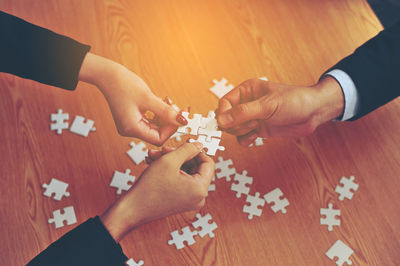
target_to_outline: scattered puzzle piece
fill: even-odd
[[[257,137],[254,142],[255,143],[251,143],[249,146],[249,147],[258,146],[263,146],[264,144],[264,140],[267,138],[263,138]]]
[[[67,113],[62,113],[62,109],[58,109],[58,112],[54,114],[51,114],[51,122],[56,122],[50,124],[50,128],[52,131],[56,130],[59,135],[62,133],[62,130],[67,129],[68,129],[69,125],[69,123],[64,121],[69,119],[69,114]]]
[[[137,261],[139,262],[135,262],[133,258],[130,258],[126,263],[127,266],[140,266],[144,265],[144,264],[143,260]]]
[[[193,117],[194,118],[189,118],[189,113],[187,112],[182,112],[182,116],[184,116],[188,122],[188,124],[184,126],[179,127],[177,131],[178,132],[183,134],[198,135],[198,131],[201,124],[201,121],[202,115],[198,114],[194,114]]]
[[[143,142],[138,142],[140,143],[136,144],[133,142],[131,142],[130,145],[132,148],[129,150],[127,152],[128,155],[135,164],[139,164],[145,160],[145,158],[148,154],[148,150]]]
[[[216,189],[215,179],[215,175],[214,175],[208,189],[208,191],[215,191]]]
[[[187,227],[182,228],[182,235],[181,233],[180,235],[178,230],[176,230],[170,233],[172,238],[172,239],[168,241],[168,244],[171,245],[175,244],[177,250],[184,248],[184,242],[186,241],[189,246],[195,243],[194,236],[199,232],[195,231],[191,231],[189,226],[185,226]]]
[[[191,139],[188,141],[192,143],[195,142],[199,142],[203,144],[203,148],[207,149],[206,155],[207,154],[211,156],[215,156],[217,150],[224,151],[225,149],[225,147],[219,145],[220,141],[220,139],[214,138],[212,138],[211,142],[209,142],[206,140],[206,136],[202,135],[199,135],[197,140]]]
[[[325,218],[320,218],[320,224],[323,225],[328,225],[328,231],[332,231],[333,230],[333,226],[338,226],[340,225],[340,221],[339,219],[335,219],[336,216],[340,216],[341,213],[339,209],[333,209],[333,205],[334,204],[330,203],[328,204],[328,208],[321,208],[320,210],[320,214],[325,216]]]
[[[334,260],[334,257],[337,257],[336,264],[340,266],[341,266],[346,262],[349,266],[350,264],[351,266],[352,262],[350,259],[351,254],[352,255],[354,251],[343,243],[341,240],[337,240],[331,248],[326,252],[326,256],[327,256],[332,260]]]
[[[249,194],[250,188],[249,186],[245,186],[247,185],[251,185],[253,181],[253,177],[251,177],[247,176],[247,171],[245,170],[241,173],[243,174],[236,173],[234,177],[234,180],[238,182],[236,183],[232,183],[231,188],[231,190],[237,192],[236,195],[237,198],[240,198],[242,194],[247,195]]]
[[[94,125],[94,121],[89,119],[85,122],[85,118],[81,116],[77,115],[74,120],[70,128],[70,131],[73,133],[86,137],[88,136],[89,132],[94,131],[97,129],[92,125]]]
[[[269,204],[273,202],[275,204],[271,206],[271,208],[275,213],[279,211],[280,211],[285,214],[287,211],[286,212],[286,207],[289,206],[289,202],[286,198],[280,199],[283,195],[282,191],[278,188],[277,188],[264,195],[264,197],[265,201]]]
[[[218,162],[215,163],[215,169],[221,171],[216,171],[216,175],[218,179],[225,178],[227,182],[231,181],[231,175],[237,174],[236,173],[236,171],[234,167],[233,168],[233,163],[231,159],[225,160],[220,156],[218,158]]]
[[[45,196],[50,197],[54,194],[53,200],[54,199],[59,201],[61,200],[63,196],[68,197],[70,196],[70,193],[66,191],[69,185],[69,184],[54,178],[52,178],[50,182],[50,184],[43,184],[42,187],[43,188],[47,190],[42,194]]]
[[[248,205],[244,205],[243,210],[243,212],[248,213],[249,213],[248,218],[249,219],[251,220],[255,215],[257,216],[261,216],[262,212],[262,209],[258,208],[259,206],[262,207],[265,205],[265,200],[261,198],[260,197],[260,193],[258,192],[256,192],[254,196],[253,196],[249,194],[247,195],[246,202],[251,203]]]
[[[199,213],[196,214],[197,220],[191,224],[194,226],[192,227],[197,228],[201,227],[201,230],[197,231],[199,236],[202,237],[203,237],[208,234],[210,236],[209,237],[213,238],[215,236],[214,235],[213,231],[217,228],[218,228],[217,224],[215,222],[209,223],[212,219],[211,215],[209,213],[203,216]]]
[[[355,177],[353,176],[352,176],[349,178],[342,177],[340,181],[340,182],[342,185],[343,186],[338,185],[336,186],[335,191],[335,192],[339,194],[339,200],[342,201],[346,198],[350,200],[353,196],[353,191],[357,191],[357,190],[359,186],[358,184],[354,182]]]
[[[132,186],[132,185],[128,183],[133,183],[135,180],[135,176],[131,175],[130,174],[131,170],[130,169],[126,169],[125,173],[119,172],[120,171],[115,171],[111,182],[109,186],[113,187],[117,188],[116,194],[121,194],[122,190],[128,191]]]
[[[219,81],[215,79],[213,80],[214,86],[210,88],[210,91],[220,99],[221,98],[226,94],[231,91],[234,87],[232,84],[226,84],[229,82],[224,78],[222,78],[221,81]]]
[[[64,212],[62,215],[60,209],[55,211],[53,211],[53,218],[48,219],[48,223],[54,223],[56,228],[59,228],[64,226],[64,221],[66,221],[68,226],[76,223],[77,221],[74,210],[73,206],[69,206],[64,208]]]
[[[207,141],[211,141],[213,137],[214,138],[221,138],[223,132],[219,130],[217,121],[215,118],[215,112],[213,111],[209,111],[208,116],[204,118],[203,116],[201,119],[201,124],[198,130],[198,135],[205,135]]]

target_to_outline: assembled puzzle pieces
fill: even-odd
[[[67,206],[69,207],[65,207],[64,210],[63,214],[61,214],[61,210],[59,209],[55,211],[53,211],[53,218],[48,219],[48,223],[54,223],[56,228],[59,228],[64,226],[64,221],[66,221],[67,225],[71,225],[76,223],[77,221],[74,210],[73,206]]]
[[[339,200],[342,201],[346,198],[350,200],[353,196],[353,191],[357,191],[357,190],[359,186],[358,184],[354,182],[355,177],[353,176],[352,176],[349,178],[342,177],[340,181],[340,182],[342,185],[343,186],[338,185],[336,186],[335,191],[335,192],[339,194]]]
[[[131,175],[130,176],[131,171],[130,169],[126,169],[125,173],[119,172],[120,171],[115,171],[111,182],[109,186],[117,188],[116,192],[117,194],[121,194],[122,190],[128,191],[132,186],[130,183],[133,183],[135,180],[135,176]]]
[[[144,265],[144,264],[143,260],[141,260],[137,262],[132,258],[130,258],[127,262],[126,260],[126,265],[129,266],[140,266]]]
[[[238,182],[236,183],[232,183],[231,188],[231,190],[237,192],[236,195],[237,198],[240,198],[242,194],[247,195],[249,194],[250,188],[250,187],[246,185],[251,185],[253,181],[253,177],[251,177],[247,176],[247,171],[245,170],[241,173],[243,174],[236,173],[234,177],[234,180]]]
[[[258,192],[256,192],[254,196],[248,194],[246,200],[247,203],[251,203],[248,205],[244,205],[243,210],[243,212],[248,213],[248,219],[252,220],[253,216],[261,216],[263,210],[257,207],[263,207],[265,204],[265,200],[260,197],[260,193]]]
[[[74,120],[70,128],[70,130],[71,132],[82,136],[87,137],[88,135],[91,131],[95,131],[96,129],[94,126],[94,121],[89,119],[85,122],[85,118],[81,116],[77,115]]]
[[[198,135],[198,131],[201,124],[202,115],[198,114],[193,114],[193,118],[189,118],[189,113],[187,112],[183,112],[180,114],[185,117],[188,122],[188,124],[184,126],[179,127],[177,131],[178,132],[183,134],[187,134],[194,135],[194,136]]]
[[[264,197],[265,201],[269,204],[273,202],[275,204],[271,206],[271,208],[275,213],[279,211],[280,211],[284,214],[287,212],[286,209],[287,206],[289,206],[289,201],[285,198],[281,199],[282,196],[283,198],[283,194],[282,192],[278,187],[270,192],[264,195]]]
[[[130,145],[132,147],[131,149],[127,151],[127,154],[135,164],[139,164],[145,160],[145,158],[148,154],[148,150],[146,146],[143,142],[139,142],[138,144],[135,144],[135,142],[131,142]]]
[[[209,111],[208,116],[204,118],[203,116],[201,119],[201,124],[198,130],[198,135],[205,135],[208,142],[212,141],[212,138],[221,138],[223,132],[219,130],[217,121],[215,118],[215,112],[213,111]]]
[[[198,232],[196,231],[191,231],[189,226],[187,226],[181,229],[182,233],[180,235],[178,230],[176,230],[170,233],[172,238],[172,239],[168,241],[168,244],[171,245],[175,244],[177,250],[184,248],[184,242],[188,242],[187,243],[189,246],[195,243],[194,236],[198,234]]]
[[[352,262],[350,259],[351,254],[352,255],[354,251],[343,243],[341,240],[337,240],[331,248],[326,252],[326,256],[327,256],[332,260],[334,260],[334,257],[337,257],[336,264],[340,266],[341,266],[346,262],[349,266],[350,264],[351,266]]]
[[[199,213],[197,213],[196,216],[197,220],[194,222],[192,224],[194,228],[201,228],[201,230],[197,231],[199,236],[202,237],[203,237],[208,234],[211,239],[212,237],[213,239],[214,235],[213,231],[217,228],[218,228],[217,224],[215,222],[209,223],[212,219],[211,215],[209,213],[203,216]]]
[[[58,109],[58,112],[54,114],[51,114],[51,122],[56,122],[50,124],[50,129],[53,130],[51,131],[56,130],[59,135],[62,133],[62,130],[67,129],[68,129],[69,125],[68,121],[64,121],[69,119],[69,114],[67,113],[62,113],[62,109]]]
[[[54,194],[53,200],[54,199],[59,201],[61,200],[63,196],[68,197],[70,196],[70,193],[66,191],[69,185],[69,184],[54,178],[52,178],[50,182],[50,184],[43,184],[42,187],[43,188],[47,190],[42,194],[45,196],[50,197]]]
[[[214,86],[210,88],[210,91],[220,99],[221,98],[226,94],[231,91],[234,87],[232,84],[226,84],[228,83],[227,79],[223,78],[219,81],[215,79],[213,80]]]
[[[340,224],[340,220],[335,218],[336,216],[340,216],[341,213],[339,209],[333,209],[333,205],[334,204],[330,203],[328,204],[328,208],[321,208],[320,211],[320,215],[324,215],[326,217],[324,218],[320,217],[320,224],[323,225],[328,225],[328,231],[332,231],[333,230],[333,226],[339,226]]]
[[[225,147],[219,145],[220,141],[220,139],[214,138],[212,138],[211,142],[209,142],[206,140],[206,136],[202,135],[199,135],[197,140],[191,139],[188,141],[192,143],[195,142],[199,142],[203,144],[203,148],[207,149],[206,155],[207,154],[211,156],[215,156],[217,150],[224,151],[225,149]]]
[[[216,175],[218,179],[225,178],[227,182],[231,181],[231,176],[237,173],[236,172],[236,171],[234,167],[233,168],[233,163],[231,159],[225,160],[220,156],[218,158],[218,162],[215,163],[215,165]]]

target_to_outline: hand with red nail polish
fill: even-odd
[[[96,85],[105,97],[111,110],[117,129],[120,135],[139,138],[152,144],[160,146],[174,134],[179,126],[185,125],[187,122],[172,106],[170,100],[164,101],[154,95],[146,83],[137,75],[123,66],[105,58],[88,53],[83,62],[79,76],[80,80]],[[150,111],[154,117],[150,120],[145,114]]]
[[[247,147],[258,137],[300,137],[310,134],[321,124],[331,120],[337,117],[342,113],[344,106],[343,94],[340,85],[332,78],[328,76],[320,80],[320,82],[312,86],[294,86],[274,83],[258,79],[253,79],[245,81],[220,99],[218,108],[216,112],[219,127],[230,134],[236,135],[240,144]]]

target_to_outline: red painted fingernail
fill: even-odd
[[[188,122],[184,116],[180,113],[178,113],[176,117],[176,121],[182,125],[187,125],[188,123]]]

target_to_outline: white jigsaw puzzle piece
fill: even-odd
[[[70,132],[86,137],[88,136],[88,135],[91,131],[95,131],[96,129],[94,126],[94,121],[89,119],[85,122],[85,118],[81,116],[77,115],[74,120],[70,128]]]
[[[126,265],[129,266],[140,266],[144,265],[144,261],[142,260],[141,260],[137,262],[132,258],[130,258],[127,262],[126,260]]]
[[[201,135],[206,135],[206,139],[209,143],[213,138],[221,138],[223,132],[219,130],[217,121],[214,116],[216,116],[214,111],[209,111],[208,116],[206,117],[202,117],[201,120],[201,124],[198,130],[198,134]]]
[[[228,82],[226,78],[223,78],[219,81],[215,79],[213,80],[214,86],[213,85],[210,89],[210,91],[220,99],[221,98],[226,94],[231,91],[234,87],[232,84],[227,84]]]
[[[354,192],[352,191],[357,191],[357,190],[359,186],[358,184],[354,182],[355,177],[354,176],[350,176],[350,178],[342,177],[340,181],[340,182],[342,185],[343,186],[338,185],[336,186],[335,191],[335,192],[339,194],[339,200],[342,201],[346,198],[350,200],[351,199],[352,199]]]
[[[51,114],[51,122],[56,122],[50,124],[50,128],[52,131],[56,130],[59,135],[62,133],[62,130],[67,129],[68,129],[69,125],[68,121],[64,121],[69,119],[69,115],[68,113],[64,113],[63,114],[62,109],[58,109],[58,112],[54,114]]]
[[[191,231],[189,226],[187,226],[181,229],[182,233],[183,234],[179,234],[179,230],[176,230],[170,233],[172,238],[172,239],[168,241],[168,244],[171,245],[175,244],[177,250],[184,248],[184,242],[186,242],[189,246],[195,243],[194,236],[198,234],[199,233],[195,230],[196,231]]]
[[[197,139],[198,140],[190,139],[189,138],[189,142],[193,143],[194,142],[199,142],[203,144],[203,148],[207,149],[206,155],[207,154],[211,156],[215,156],[217,150],[224,151],[225,149],[225,147],[219,145],[220,141],[220,139],[212,138],[211,142],[209,142],[206,140],[206,136],[202,135],[199,135]]]
[[[262,207],[265,205],[265,201],[264,199],[260,197],[260,193],[258,192],[256,192],[254,196],[248,194],[246,200],[247,203],[251,203],[248,205],[244,205],[243,210],[243,212],[248,213],[248,218],[250,221],[253,217],[254,216],[261,216],[263,210],[257,207]]]
[[[271,208],[275,213],[279,211],[280,211],[284,214],[287,212],[286,207],[289,206],[289,202],[286,198],[280,199],[283,195],[282,191],[278,188],[277,188],[264,195],[264,198],[265,200],[268,204],[273,203],[275,204],[271,206]]]
[[[247,195],[248,195],[250,191],[250,187],[245,185],[251,185],[253,181],[253,177],[251,177],[247,176],[247,171],[245,170],[241,173],[243,174],[236,173],[234,177],[234,180],[238,182],[236,183],[232,183],[231,188],[231,190],[237,192],[236,195],[237,198],[240,198],[242,194]]]
[[[130,176],[131,171],[130,169],[126,169],[124,173],[117,171],[115,171],[111,182],[110,185],[112,187],[117,188],[116,193],[117,194],[121,194],[122,190],[128,191],[132,186],[132,185],[128,183],[133,183],[135,180],[135,176],[131,175]]]
[[[199,213],[197,213],[196,216],[197,220],[194,222],[192,224],[194,228],[198,228],[200,227],[202,229],[197,231],[199,236],[203,238],[204,236],[208,234],[210,238],[213,238],[215,236],[213,232],[216,228],[218,228],[217,224],[215,222],[209,223],[212,219],[211,215],[209,213],[203,216]]]
[[[198,135],[198,131],[201,124],[201,121],[202,115],[198,114],[193,114],[193,118],[189,118],[189,113],[187,112],[183,112],[180,114],[185,117],[188,122],[188,124],[184,126],[179,127],[177,131],[178,132],[183,134],[187,134],[194,135],[194,136]]]
[[[130,143],[131,149],[127,151],[127,154],[135,164],[139,164],[144,161],[146,156],[148,156],[148,150],[146,146],[143,142],[139,142],[138,144],[135,144],[135,142],[132,142]]]
[[[220,156],[218,158],[218,162],[215,163],[215,169],[220,171],[215,173],[218,179],[225,178],[227,182],[231,181],[231,176],[237,173],[236,172],[236,171],[234,167],[233,168],[233,163],[231,159],[225,160]]]
[[[215,176],[216,175],[214,175],[208,189],[209,193],[211,191],[216,191]]]
[[[350,264],[351,266],[352,262],[350,259],[351,254],[352,255],[354,251],[343,243],[341,240],[337,240],[331,248],[326,252],[326,256],[327,256],[332,260],[334,260],[334,257],[337,257],[336,264],[340,266],[341,266],[346,262],[349,266]]]
[[[59,180],[55,178],[52,178],[49,184],[43,184],[42,187],[43,188],[47,190],[42,194],[45,196],[50,197],[54,194],[53,200],[54,199],[59,201],[61,200],[63,196],[68,197],[70,196],[70,193],[66,191],[69,185],[69,184]]]
[[[339,216],[340,216],[341,213],[339,209],[333,209],[333,205],[334,204],[330,203],[328,204],[328,208],[321,208],[320,211],[320,215],[324,215],[326,217],[324,218],[320,217],[320,224],[323,225],[328,225],[328,231],[332,231],[333,230],[333,226],[340,226],[340,219],[337,219],[334,217]]]
[[[69,206],[64,208],[64,212],[62,215],[60,209],[53,211],[53,218],[48,219],[48,223],[54,223],[56,228],[59,228],[64,226],[64,221],[66,221],[67,225],[71,225],[76,223],[77,221],[74,210],[73,206]]]

